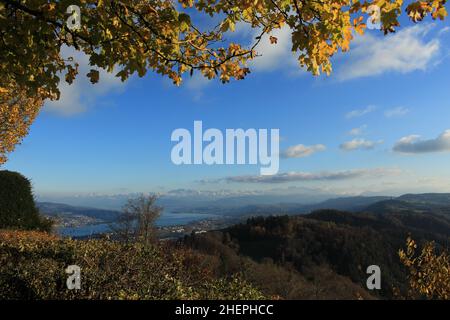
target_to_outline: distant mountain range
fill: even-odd
[[[385,213],[403,213],[413,212],[418,213],[450,216],[450,194],[444,193],[428,193],[426,194],[406,194],[398,197],[378,196],[362,196],[333,198],[316,203],[305,204],[295,200],[292,195],[275,197],[268,199],[258,195],[251,196],[255,204],[247,204],[249,199],[242,200],[248,196],[223,198],[212,201],[201,201],[196,205],[184,205],[178,201],[176,205],[168,203],[169,198],[165,198],[160,203],[170,212],[185,212],[212,214],[234,217],[258,216],[259,215],[306,214],[323,209],[332,209],[352,212]],[[69,205],[61,203],[43,202],[37,202],[38,208],[44,215],[61,219],[79,217],[88,221],[109,222],[116,220],[120,212],[116,210],[107,210],[90,207]]]
[[[291,214],[305,214],[316,210],[325,209],[343,210],[353,212],[363,211],[365,208],[378,202],[394,199],[393,197],[381,196],[366,197],[364,196],[357,196],[353,197],[348,197],[334,198],[311,204],[305,204],[297,202],[286,202],[278,201],[278,203],[266,204],[263,203],[240,206],[232,206],[229,201],[223,201],[224,204],[218,201],[205,206],[191,207],[183,208],[183,212],[209,213],[233,216],[254,215]],[[450,207],[450,200],[448,204]]]
[[[332,198],[338,197],[337,195],[320,190],[298,187],[292,187],[290,188],[276,188],[264,191],[258,190],[215,190],[175,189],[159,194],[158,204],[164,207],[167,211],[180,210],[197,206],[209,206],[234,207],[259,204],[268,205],[268,204],[287,203],[308,204],[317,203]],[[106,194],[97,194],[56,195],[38,195],[37,200],[41,202],[60,203],[75,206],[79,206],[112,210],[120,210],[128,199],[137,197],[140,193]]]
[[[450,194],[421,194],[415,195],[411,194],[407,194],[394,199],[377,202],[367,207],[364,211],[373,213],[382,214],[387,212],[392,213],[411,213],[430,214],[448,217],[450,217]]]

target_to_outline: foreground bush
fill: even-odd
[[[51,228],[51,222],[41,216],[35,204],[30,181],[19,173],[5,170],[1,170],[0,173],[0,228],[9,228],[31,230],[49,231]]]
[[[41,232],[19,231],[0,231],[0,294],[0,299],[256,299],[263,298],[259,292],[238,278],[224,279],[216,279],[207,272],[208,267],[201,264],[202,257],[189,251],[181,250],[168,246],[149,246],[136,243],[127,245],[107,240],[94,240],[82,241],[58,238]],[[78,265],[81,269],[81,290],[69,290],[66,286],[67,275],[64,270],[70,265]]]
[[[408,237],[406,245],[406,250],[400,250],[399,254],[401,261],[409,270],[409,279],[410,287],[409,296],[415,298],[437,299],[450,300],[450,255],[447,251],[443,250],[438,254],[434,242],[427,242],[423,247],[421,251],[417,253],[417,245],[415,241]]]

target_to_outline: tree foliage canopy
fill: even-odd
[[[348,51],[354,32],[363,34],[366,24],[361,14],[371,12],[370,5],[377,5],[380,9],[381,30],[385,33],[393,32],[398,25],[404,0],[374,0],[370,1],[352,0],[180,0],[176,1],[158,0],[61,0],[57,1],[37,0],[0,0],[0,92],[2,96],[0,103],[0,164],[6,161],[5,153],[10,152],[26,133],[29,126],[45,99],[59,99],[58,85],[63,77],[65,82],[72,83],[78,72],[78,63],[72,59],[64,59],[61,55],[62,46],[73,47],[89,56],[91,70],[87,75],[93,83],[99,82],[99,69],[105,69],[124,80],[136,73],[143,77],[149,70],[171,78],[176,85],[180,84],[184,73],[193,73],[196,69],[209,79],[217,77],[223,82],[242,79],[250,72],[247,62],[256,56],[256,47],[263,35],[285,26],[289,27],[292,33],[292,51],[298,54],[299,64],[314,74],[331,72],[330,58],[338,51]],[[413,22],[418,22],[428,15],[435,19],[442,19],[447,15],[444,5],[447,0],[408,1],[406,12]],[[234,31],[237,23],[243,23],[260,32],[251,45],[247,46],[227,41],[224,36],[228,31]],[[71,5],[78,5],[80,9],[80,28],[69,28],[66,23],[68,18],[67,9]],[[204,29],[205,23],[196,24],[193,20],[201,20],[210,16],[215,26]],[[270,42],[276,45],[277,39],[270,35]],[[21,99],[15,98],[16,93],[25,96]],[[34,107],[23,107],[30,104]]]

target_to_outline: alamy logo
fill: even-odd
[[[366,271],[367,274],[371,274],[368,278],[366,282],[366,285],[369,290],[373,290],[375,289],[380,290],[381,288],[381,270],[379,266],[377,265],[369,265]]]
[[[171,141],[178,142],[172,149],[171,156],[172,162],[177,165],[186,164],[205,164],[209,165],[218,164],[248,164],[261,165],[260,172],[261,175],[272,175],[277,173],[279,169],[279,129],[270,129],[270,137],[267,129],[226,129],[224,134],[219,129],[211,128],[203,132],[203,126],[202,121],[194,121],[194,126],[193,139],[190,130],[182,128],[177,129],[172,132]]]
[[[370,5],[367,10],[367,15],[368,13],[369,17],[367,20],[367,28],[371,30],[377,30],[381,29],[381,10],[379,6],[375,5]]]
[[[81,25],[81,11],[79,6],[75,5],[71,5],[67,7],[66,12],[66,13],[70,15],[66,21],[66,25],[68,29],[72,31],[80,29]]]
[[[69,276],[66,281],[67,288],[70,290],[76,289],[77,290],[81,289],[81,270],[79,266],[75,265],[70,265],[66,268],[65,272],[70,275]]]

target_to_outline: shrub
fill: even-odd
[[[409,297],[417,298],[436,299],[442,299],[446,300],[450,299],[450,255],[447,251],[443,250],[438,254],[434,242],[426,242],[421,252],[417,252],[417,245],[415,241],[408,237],[406,245],[406,250],[399,250],[400,261],[409,269],[409,282],[410,286]]]
[[[4,170],[0,172],[0,228],[11,228],[16,229],[50,231],[51,227],[51,222],[41,216],[35,204],[30,181],[22,175],[20,173]]]
[[[237,277],[218,279],[208,274],[202,266],[202,257],[186,249],[182,250],[172,246],[161,244],[152,246],[139,243],[126,244],[107,240],[92,240],[84,241],[58,238],[44,233],[25,231],[0,231],[0,299],[258,299],[263,297],[258,291]],[[81,290],[69,290],[66,286],[67,275],[64,269],[73,264],[81,267]]]

